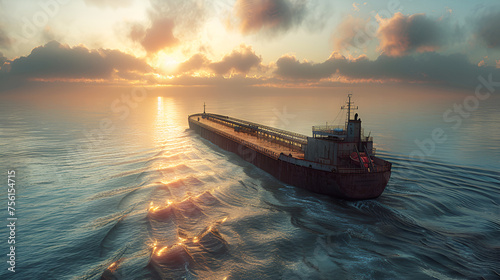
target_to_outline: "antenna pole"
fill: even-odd
[[[352,94],[350,92],[348,95],[348,102],[347,100],[346,105],[342,106],[341,109],[347,109],[347,115],[346,124],[346,129],[347,131],[347,127],[350,120],[350,117],[351,109],[353,110],[357,110],[358,108],[359,107],[352,105],[355,103],[351,101]]]
[[[350,116],[351,102],[351,98],[352,94],[348,94],[348,107],[347,105],[348,111],[348,116],[347,120],[349,121],[350,120]]]

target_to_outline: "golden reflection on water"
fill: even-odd
[[[162,253],[167,249],[168,249],[168,246],[164,246],[164,247],[160,249],[157,253],[157,256],[161,256]]]
[[[178,107],[173,97],[169,97],[157,96],[157,110],[154,127],[154,140],[156,147],[164,151],[168,151],[176,147],[171,147],[171,145],[175,145],[177,143],[175,141],[176,137],[181,131],[178,125],[179,119],[178,121],[179,116]],[[154,168],[160,170],[167,168],[172,167],[171,164],[166,161],[156,161]],[[174,177],[169,179],[175,179]]]
[[[176,132],[176,125],[175,121],[177,114],[177,107],[173,98],[171,97],[167,97],[157,96],[157,111],[155,123],[155,141],[158,147],[161,147],[169,143],[170,140],[175,136]]]

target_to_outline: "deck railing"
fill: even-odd
[[[320,125],[316,126],[313,126],[312,129],[313,137],[329,137],[327,136],[333,137],[344,138],[347,136],[347,132],[345,129],[345,125]],[[361,133],[360,133],[362,142],[363,141],[373,141],[373,137],[365,136],[364,135],[364,128],[361,128]]]
[[[249,133],[255,133],[260,137],[264,137],[269,139],[300,150],[307,144],[307,136],[300,134],[279,129],[260,124],[255,123],[230,117],[214,114],[204,114],[211,120],[220,123],[227,126],[237,128]]]
[[[341,133],[346,134],[345,125],[318,125],[312,127],[313,132],[318,131],[335,131]]]
[[[192,122],[194,122],[198,125],[217,134],[218,134],[235,142],[243,145],[258,152],[262,153],[267,154],[273,158],[277,159],[279,158],[279,154],[271,150],[262,147],[253,143],[244,140],[238,137],[236,137],[230,134],[214,128],[210,126],[193,119]]]

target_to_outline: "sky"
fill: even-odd
[[[500,81],[500,4],[497,0],[467,1],[390,0],[386,1],[270,0],[222,0],[218,1],[198,0],[40,0],[28,1],[0,0],[0,91],[32,83],[56,84],[61,83],[87,83],[107,85],[202,86],[236,85],[282,87],[332,87],[353,84],[423,84],[459,88],[475,88],[479,75],[490,81]]]

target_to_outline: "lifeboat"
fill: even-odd
[[[363,152],[361,152],[360,154],[359,152],[359,157],[361,157],[361,161],[363,162],[365,168],[368,168],[369,166],[369,160],[367,154]],[[352,152],[350,156],[351,159],[356,165],[361,166],[360,160],[358,157],[358,153],[356,152]]]

